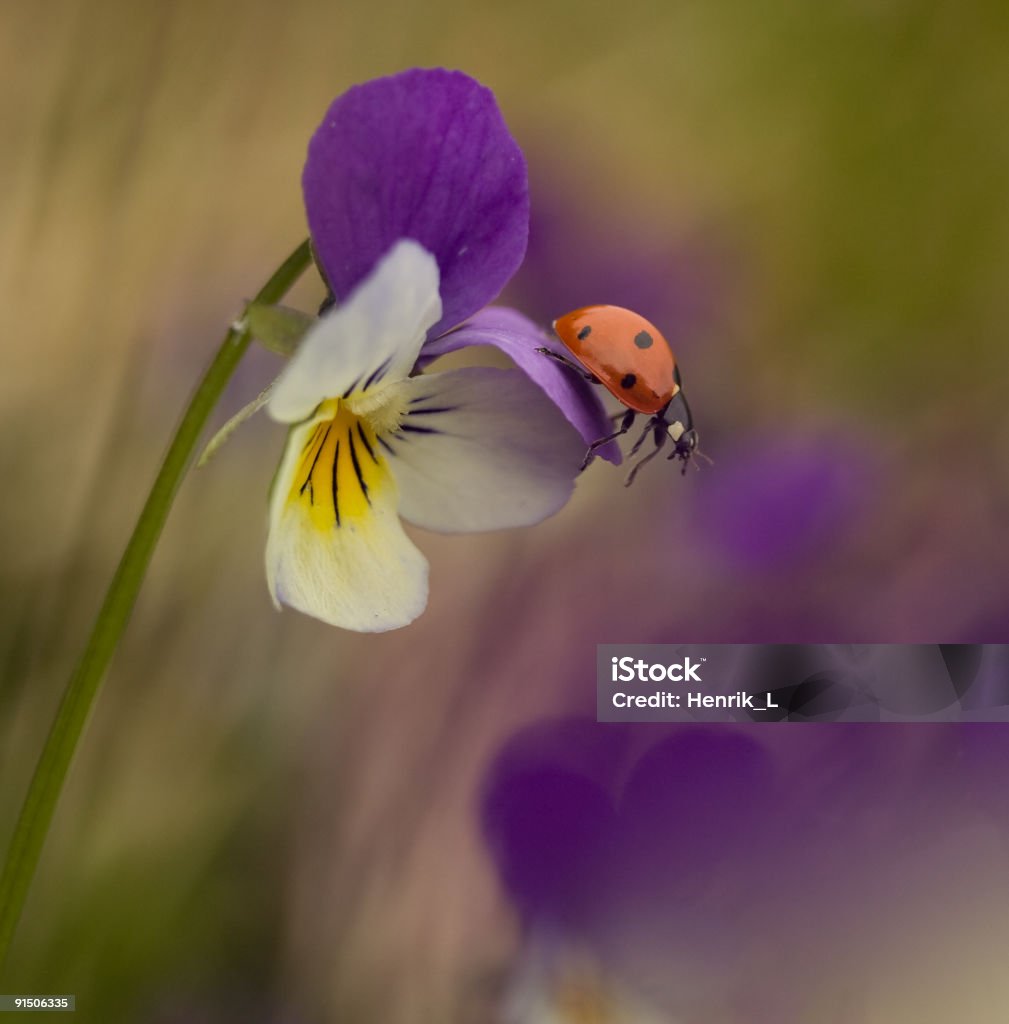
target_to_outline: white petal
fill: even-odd
[[[331,624],[356,631],[379,632],[404,626],[421,614],[427,603],[427,561],[405,534],[397,514],[398,490],[372,432],[344,409],[332,420],[321,417],[292,429],[271,498],[270,526],[266,557],[268,583],[275,602],[281,602]]]
[[[400,514],[409,521],[432,530],[452,532],[489,530],[534,524],[559,510],[570,497],[584,452],[584,443],[555,405],[521,371],[490,368],[468,368],[437,374],[424,374],[403,383],[411,398],[399,431],[382,439],[391,448],[390,463],[401,491]]]
[[[440,319],[439,272],[435,258],[416,242],[405,238],[397,243],[346,301],[314,324],[275,384],[268,408],[272,419],[293,424],[309,417],[323,400],[344,397],[366,390],[378,391],[388,383],[405,377],[414,365],[429,328]]]

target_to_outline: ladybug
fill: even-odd
[[[697,451],[698,437],[682,387],[679,369],[669,344],[656,327],[641,315],[619,306],[595,305],[576,309],[553,322],[553,330],[577,362],[546,348],[538,350],[578,372],[589,381],[604,386],[626,408],[617,431],[593,442],[589,447],[581,468],[586,469],[599,448],[629,431],[639,413],[649,417],[645,430],[630,450],[633,457],[651,434],[655,448],[634,466],[625,483],[630,485],[641,466],[658,455],[669,439],[675,447],[667,459],[680,458],[685,473],[688,462]]]

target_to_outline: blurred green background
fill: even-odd
[[[507,296],[542,319],[643,288],[643,311],[674,341],[711,467],[684,477],[658,462],[626,491],[620,469],[595,464],[561,514],[531,531],[461,537],[417,536],[432,565],[431,607],[412,627],[386,636],[352,636],[271,606],[262,575],[266,492],[284,437],[263,417],[186,482],[70,778],[8,968],[22,991],[77,993],[80,1021],[486,1021],[515,949],[517,929],[482,846],[473,810],[487,762],[517,728],[543,714],[593,706],[594,644],[605,641],[1009,641],[1009,424],[1004,409],[1009,366],[1009,8],[1004,3],[883,0],[591,4],[552,0],[481,3],[6,0],[0,7],[0,319],[6,363],[0,379],[0,464],[7,482],[0,523],[0,843],[5,843],[55,705],[187,394],[232,316],[305,232],[299,178],[307,140],[332,98],[354,82],[416,65],[460,67],[492,87],[529,161],[535,215],[529,263]],[[218,423],[266,385],[279,363],[261,351],[248,358],[229,390]],[[308,279],[296,297],[311,309],[323,290]]]

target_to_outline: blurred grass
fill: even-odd
[[[52,709],[189,388],[226,321],[304,229],[298,181],[306,140],[330,99],[352,82],[415,64],[459,66],[492,85],[531,162],[535,202],[542,167],[560,168],[585,217],[615,225],[645,221],[674,240],[703,241],[721,260],[712,319],[698,326],[684,373],[712,454],[767,430],[813,434],[825,424],[869,436],[886,471],[870,513],[823,555],[790,570],[745,576],[699,539],[695,481],[654,472],[625,494],[616,471],[594,469],[565,513],[531,532],[419,540],[432,561],[433,605],[413,628],[387,637],[352,637],[270,608],[261,571],[266,488],[283,440],[267,421],[252,424],[185,487],[65,797],[12,964],[21,988],[77,991],[80,1021],[216,1019],[293,1019],[484,1020],[480,993],[496,984],[515,934],[472,825],[472,802],[482,766],[509,731],[533,716],[586,699],[594,642],[616,638],[787,639],[789,629],[820,628],[832,639],[1004,639],[1009,606],[1007,430],[1002,392],[1007,375],[1009,13],[1004,4],[856,0],[829,6],[797,2],[688,4],[482,3],[128,3],[122,0],[12,1],[0,8],[0,321],[6,358],[0,381],[0,466],[8,485],[0,514],[0,843],[5,841]],[[278,363],[259,353],[236,380],[220,418],[259,391]]]

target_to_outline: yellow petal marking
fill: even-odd
[[[325,402],[320,412],[325,418],[318,422],[303,449],[287,500],[289,504],[300,504],[318,530],[329,530],[366,518],[375,495],[392,481],[375,432],[365,419],[355,415],[340,399]]]

